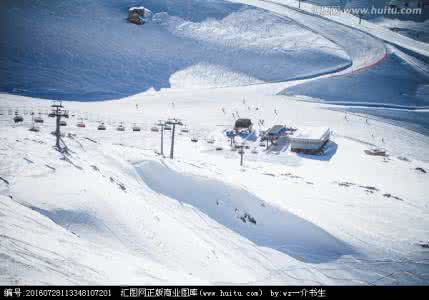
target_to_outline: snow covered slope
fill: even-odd
[[[375,37],[394,45],[404,48],[424,56],[429,57],[429,44],[424,42],[419,41],[390,30],[371,21],[363,20],[359,21],[359,17],[348,13],[339,13],[326,16],[321,16],[323,17],[368,33]],[[298,9],[298,1],[294,0],[259,0],[271,3],[276,3],[287,6],[291,8]],[[311,3],[301,3],[301,10],[311,14],[319,14],[318,5]],[[232,0],[232,2],[245,2],[240,0]]]
[[[414,53],[413,46],[398,44],[404,47],[399,49],[389,44],[385,45],[383,41],[372,34],[367,34],[365,29],[350,25],[345,19],[327,18],[310,13],[315,9],[313,4],[304,5],[305,10],[298,9],[287,1],[236,0],[232,1],[262,7],[274,13],[293,18],[304,26],[333,41],[344,49],[351,58],[353,63],[351,67],[333,74],[309,78],[304,80],[293,80],[281,85],[277,85],[279,93],[289,95],[301,96],[300,100],[315,101],[350,106],[360,106],[359,109],[346,109],[350,111],[376,116],[423,133],[429,133],[429,126],[426,108],[428,99],[429,69],[426,56]],[[382,36],[383,29],[379,32]]]
[[[185,88],[231,86],[294,78],[335,71],[348,65],[350,60],[341,47],[301,27],[290,19],[277,17],[266,11],[219,0],[210,1],[194,0],[171,1],[167,0],[151,1],[116,0],[105,2],[76,0],[55,2],[37,1],[7,0],[0,3],[1,32],[0,45],[0,91],[37,97],[85,101],[115,99],[149,90],[159,90],[163,88]],[[152,11],[152,17],[144,26],[137,26],[126,22],[127,8],[141,3]]]
[[[322,17],[314,15],[287,5],[273,1],[253,0],[230,0],[236,2],[262,7],[274,13],[291,18],[302,25],[332,41],[343,48],[350,57],[353,63],[350,69],[342,72],[346,73],[358,70],[376,64],[385,56],[386,52],[384,44],[379,40],[361,31],[353,29],[349,27]]]
[[[367,70],[342,76],[338,76],[316,80],[291,87],[285,90],[285,93],[299,95],[303,95],[315,98],[323,99],[332,103],[352,105],[405,108],[429,108],[429,73],[426,65],[417,60],[413,65],[413,58],[402,52],[392,47],[388,58],[381,63]],[[405,63],[408,59],[410,63]]]
[[[397,32],[413,39],[427,43],[429,42],[429,20],[422,22],[418,22],[407,20],[392,19],[380,17],[371,21],[392,31]]]
[[[427,250],[422,246],[429,240],[428,207],[426,196],[427,174],[419,170],[429,170],[427,159],[428,138],[401,128],[351,115],[346,120],[343,113],[320,109],[319,104],[288,101],[286,96],[267,96],[265,86],[238,88],[161,92],[112,102],[92,103],[67,102],[67,107],[75,116],[64,129],[70,154],[62,156],[52,148],[54,137],[49,134],[53,127],[53,120],[48,118],[38,134],[30,132],[28,114],[23,125],[13,126],[7,113],[1,117],[0,177],[1,205],[0,229],[3,240],[0,257],[3,268],[1,283],[172,283],[353,284],[427,284]],[[286,122],[300,128],[330,126],[336,132],[327,155],[321,157],[292,154],[285,149],[259,149],[258,142],[249,142],[259,153],[246,152],[244,168],[239,167],[239,154],[228,149],[229,140],[221,133],[233,123],[232,112],[277,123]],[[159,134],[149,131],[153,121],[172,114],[185,120],[191,132],[177,134],[175,160],[159,157]],[[44,111],[49,103],[38,99],[2,95],[0,112],[12,108]],[[367,156],[364,151],[378,146],[388,150],[389,157]],[[88,117],[87,128],[74,128],[79,117]],[[105,132],[95,130],[99,120],[104,120],[109,129]],[[124,120],[127,132],[117,132],[113,127]],[[130,125],[135,122],[143,127],[140,133],[130,131]],[[212,136],[217,141],[212,145],[205,141]],[[199,143],[191,143],[190,137],[199,137]],[[214,151],[221,145],[224,151]],[[170,139],[166,133],[166,146]]]

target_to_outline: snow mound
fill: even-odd
[[[233,12],[224,18],[219,20],[215,19],[208,19],[203,22],[192,22],[179,17],[171,16],[165,12],[154,15],[153,21],[162,25],[177,35],[213,44],[221,45],[229,48],[248,49],[262,55],[281,53],[306,49],[320,49],[327,52],[335,52],[335,50],[346,59],[348,58],[340,47],[318,35],[310,34],[292,20],[279,17],[262,10],[248,8]]]
[[[170,78],[171,86],[175,88],[187,88],[189,89],[205,87],[224,87],[239,84],[247,85],[264,82],[251,76],[241,73],[233,72],[222,66],[204,63],[200,63],[186,68],[175,73]]]

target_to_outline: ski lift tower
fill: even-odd
[[[160,133],[161,139],[160,144],[161,142],[160,147],[160,155],[164,156],[163,149],[164,133],[164,128],[166,124],[166,122],[161,120],[160,119],[156,125],[157,126],[161,127]]]
[[[55,132],[56,138],[56,146],[57,150],[61,152],[61,148],[60,144],[61,136],[60,127],[61,118],[68,118],[68,113],[64,108],[61,101],[55,101],[51,106],[52,110],[52,114],[56,117],[56,128]]]
[[[174,151],[175,135],[175,131],[176,125],[182,126],[183,124],[184,123],[180,120],[175,118],[171,118],[165,123],[173,126],[172,131],[171,145],[170,152],[170,158],[173,159],[174,155]]]
[[[244,148],[245,150],[245,144],[243,143],[239,145],[236,145],[236,149],[237,147],[239,151],[238,152],[240,155],[240,166],[243,166],[243,158],[245,153]]]

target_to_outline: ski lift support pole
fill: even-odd
[[[160,137],[161,135],[160,148],[160,154],[163,156],[164,155],[163,150],[164,133],[165,122],[160,120],[157,125],[158,126],[162,127],[161,128]]]
[[[173,159],[174,157],[174,151],[175,135],[175,131],[176,125],[178,125],[180,126],[184,124],[179,120],[175,118],[171,118],[165,123],[173,126],[172,131],[171,145],[170,152],[170,158]]]
[[[61,151],[60,140],[61,133],[60,130],[60,122],[62,117],[66,117],[67,114],[65,110],[63,110],[63,107],[62,102],[54,102],[51,106],[56,117],[56,128],[55,132],[56,138],[56,148],[60,151]]]
[[[240,166],[243,166],[243,162],[244,152],[245,145],[243,144],[239,145],[236,147],[240,150],[238,152],[240,155]]]

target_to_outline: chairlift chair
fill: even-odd
[[[40,116],[35,117],[34,120],[35,123],[44,123],[43,117],[42,119],[40,112],[39,115]]]
[[[191,137],[191,142],[197,143],[198,142],[198,138],[194,137],[192,139]]]
[[[79,121],[77,124],[77,127],[81,128],[85,128],[86,126],[86,125],[83,121]]]
[[[61,120],[59,124],[61,126],[67,126],[67,122],[65,120]]]
[[[105,127],[104,123],[102,123],[96,128],[99,130],[106,130],[106,125]]]
[[[20,115],[15,115],[15,117],[13,119],[15,123],[19,123],[24,121],[24,118]]]
[[[39,132],[40,131],[40,127],[35,124],[34,123],[30,129],[28,130],[34,132]]]
[[[134,132],[138,132],[141,131],[141,128],[135,124],[134,124],[132,128],[133,133]]]
[[[151,126],[151,131],[154,132],[159,132],[159,128],[157,126],[153,126],[152,128]]]
[[[117,131],[125,131],[125,128],[122,123],[117,127]]]
[[[60,136],[63,137],[65,137],[65,133],[64,132],[60,132]],[[52,131],[51,134],[51,135],[56,136],[57,132],[56,134],[56,131]]]

